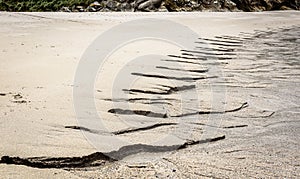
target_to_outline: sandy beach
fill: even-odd
[[[247,12],[133,13],[65,13],[61,12],[25,13],[0,12],[0,158],[0,178],[300,178],[300,119],[300,98],[299,94],[300,84],[300,11],[273,11],[245,13]]]

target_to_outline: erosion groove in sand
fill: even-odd
[[[142,110],[133,110],[125,109],[116,108],[108,110],[109,113],[113,113],[127,115],[141,115],[149,117],[168,118],[168,114],[166,113],[158,113],[150,111]],[[200,114],[198,115],[211,114],[222,114],[227,113],[236,112],[245,108],[249,105],[247,104],[249,103],[245,102],[240,107],[233,109],[221,111],[199,111],[190,113],[180,114],[182,115],[170,116],[171,117],[182,117],[195,115]]]
[[[233,109],[221,111],[199,111],[191,113],[187,113],[179,115],[173,116],[171,117],[182,117],[194,115],[200,114],[198,115],[209,114],[222,114],[227,113],[236,112],[245,108],[249,105],[248,104],[246,101],[245,103],[243,103],[240,107]]]
[[[139,93],[152,94],[167,95],[171,94],[175,92],[178,92],[188,90],[195,89],[196,87],[196,85],[186,85],[175,87],[165,85],[161,85],[159,86],[163,88],[159,88],[158,87],[159,91],[155,91],[136,89],[132,89],[126,90],[128,89],[123,89],[123,91],[127,91],[133,93]]]
[[[126,115],[140,115],[150,117],[163,118],[167,118],[167,114],[165,113],[158,113],[150,111],[142,110],[129,110],[117,108],[113,109],[108,110],[109,113],[121,114]]]
[[[138,144],[130,145],[120,148],[119,150],[106,153],[97,152],[86,156],[78,157],[63,157],[57,158],[35,157],[25,158],[5,156],[1,157],[0,163],[6,164],[23,165],[36,168],[73,168],[94,167],[104,165],[124,158],[131,155],[143,152],[157,153],[158,152],[167,152],[179,150],[187,148],[189,146],[191,146],[205,143],[214,142],[225,139],[225,136],[221,136],[217,137],[203,140],[185,142],[185,143],[180,145],[166,146],[154,146],[142,144]]]
[[[169,70],[180,71],[185,71],[189,72],[202,73],[208,72],[208,69],[200,70],[198,70],[194,69],[196,70],[191,69],[191,70],[188,69],[184,70],[186,69],[174,68],[162,66],[156,66],[156,68]]]
[[[122,130],[114,132],[113,133],[113,134],[118,135],[130,133],[139,131],[143,131],[152,129],[163,126],[173,126],[179,124],[177,123],[158,123],[156,124],[144,127],[135,128]]]
[[[170,76],[166,76],[151,74],[134,73],[132,73],[132,74],[132,75],[145,77],[156,78],[160,78],[173,80],[186,81],[191,81],[200,80],[212,78],[216,78],[215,76],[207,77],[178,77]]]

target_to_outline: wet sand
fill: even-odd
[[[299,71],[300,33],[299,12],[293,11],[284,12],[240,13],[15,13],[1,12],[0,71],[0,144],[0,174],[6,178],[115,178],[119,177],[174,178],[270,178],[298,178],[300,173],[299,162]],[[101,116],[101,127],[85,121],[96,119],[88,107],[82,111],[84,115],[80,116],[76,107],[76,100],[90,98],[87,94],[74,95],[74,91],[86,87],[73,81],[78,73],[78,65],[84,56],[84,52],[99,35],[117,25],[142,18],[155,18],[177,22],[196,32],[200,37],[191,40],[190,48],[183,48],[173,45],[152,40],[136,41],[122,46],[106,60],[95,81],[93,98],[97,113]],[[160,55],[151,57],[151,62],[139,57],[146,54]],[[155,27],[159,30],[164,31],[163,27]],[[147,26],[141,22],[141,27]]]

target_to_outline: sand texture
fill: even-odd
[[[300,13],[296,11],[249,13],[241,12],[231,13],[227,12],[219,13],[206,12],[200,13],[19,13],[0,12],[0,168],[0,178],[300,178],[300,115],[300,38]],[[141,33],[168,34],[175,41],[190,42],[181,47],[162,38],[158,39],[142,38],[130,39]],[[128,37],[130,41],[107,49],[105,48],[121,37]],[[101,63],[97,60],[105,51],[112,52]],[[179,24],[178,28],[160,25],[165,22]],[[194,31],[198,36],[185,33]],[[87,77],[95,75],[95,80]],[[124,28],[122,24],[130,24]],[[94,49],[96,43],[100,47]]]

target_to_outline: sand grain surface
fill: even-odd
[[[0,175],[5,178],[156,178],[300,178],[299,148],[300,132],[299,114],[300,22],[300,13],[295,11],[285,12],[239,13],[16,13],[0,12],[0,137],[0,156],[4,156],[0,165]],[[175,46],[158,43],[150,40],[128,44],[109,57],[103,69],[99,73],[101,77],[95,83],[95,104],[107,131],[83,125],[74,112],[74,78],[80,59],[90,44],[102,33],[117,25],[134,20],[144,18],[155,18],[169,20],[182,24],[199,34],[199,39],[195,39],[194,49],[181,49]],[[162,55],[153,62],[130,64],[126,68],[130,76],[137,79],[127,88],[117,76],[128,60],[149,52]],[[217,74],[211,71],[217,66],[222,71]],[[97,138],[97,142],[89,140],[93,137]],[[217,104],[224,108],[211,107]]]

